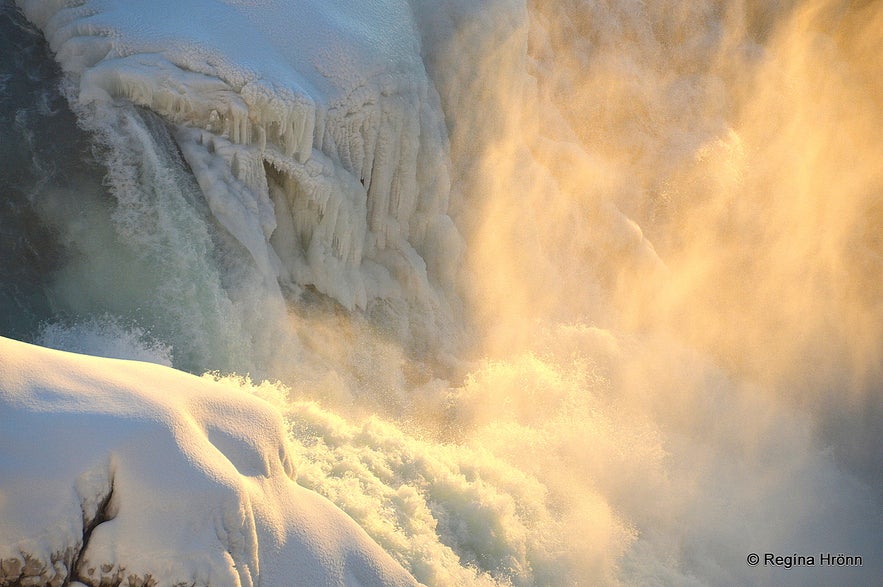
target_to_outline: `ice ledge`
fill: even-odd
[[[284,426],[279,414],[262,401],[225,386],[156,365],[68,354],[0,338],[0,541],[0,585],[116,585],[290,586],[295,585],[415,585],[415,581],[340,510],[291,480],[294,470],[285,442]]]
[[[437,96],[426,74],[408,1],[380,0],[329,5],[301,0],[261,3],[156,0],[150,3],[123,3],[118,0],[17,0],[27,17],[42,29],[63,68],[79,80],[78,103],[105,108],[120,100],[149,108],[180,129],[175,136],[218,221],[250,252],[269,283],[314,287],[348,308],[365,308],[373,298],[403,299],[425,315],[445,305],[462,245],[447,212],[449,192],[447,140]]]

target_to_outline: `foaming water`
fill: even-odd
[[[492,584],[538,585],[647,584],[723,585],[744,583],[825,584],[833,580],[862,581],[881,572],[874,562],[881,509],[872,487],[840,469],[831,451],[817,447],[812,421],[745,383],[736,382],[702,356],[670,341],[629,341],[585,325],[561,325],[538,342],[538,350],[475,365],[459,387],[437,379],[411,388],[410,408],[422,417],[361,416],[352,404],[370,405],[391,412],[377,387],[360,390],[339,367],[322,380],[308,375],[289,386],[253,383],[239,378],[220,379],[276,404],[289,423],[298,482],[330,498],[421,581],[429,585]],[[788,575],[745,565],[745,555],[757,551],[824,552],[832,542],[845,551],[866,553],[862,569],[792,569]],[[374,369],[394,374],[398,363],[374,355]]]
[[[126,328],[110,315],[103,318],[92,318],[87,321],[81,321],[65,326],[58,322],[46,324],[35,339],[35,343],[45,347],[94,356],[149,362],[172,367],[171,348],[167,345],[157,341],[137,326]]]
[[[27,187],[10,190],[2,227],[16,245],[3,270],[4,332],[67,350],[159,362],[213,377],[275,404],[288,423],[298,482],[332,499],[422,583],[430,585],[684,585],[872,583],[882,575],[880,468],[883,316],[880,303],[881,88],[878,75],[883,9],[830,3],[598,3],[580,0],[539,3],[494,0],[483,2],[410,2],[429,76],[439,96],[450,139],[438,177],[452,177],[450,216],[466,244],[462,268],[437,258],[452,298],[427,309],[422,282],[402,280],[416,289],[348,309],[308,284],[268,282],[252,251],[211,211],[166,119],[123,101],[80,105],[34,35],[5,3],[3,15],[16,23],[9,35],[31,60],[3,70],[5,127],[32,150]],[[749,553],[861,555],[862,568],[752,568],[745,559]],[[426,258],[462,252],[449,231],[423,249]],[[66,87],[75,113],[66,109],[59,87]],[[19,89],[15,75],[37,76]]]

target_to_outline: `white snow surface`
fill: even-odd
[[[214,216],[249,251],[268,282],[295,290],[310,285],[349,308],[364,308],[373,298],[401,298],[424,308],[437,308],[461,242],[446,212],[450,188],[446,158],[447,141],[438,97],[427,77],[409,4],[403,0],[309,2],[305,0],[159,0],[133,3],[120,0],[18,0],[26,16],[42,29],[63,68],[80,84],[75,100],[82,106],[104,107],[118,99],[152,109],[177,128],[176,140],[196,176]]]
[[[97,585],[122,579],[130,584],[187,585],[411,585],[417,582],[345,515],[324,498],[295,484],[281,415],[263,401],[214,382],[153,364],[76,355],[0,338],[0,505],[0,583],[60,585],[66,579]]]

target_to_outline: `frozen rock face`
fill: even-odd
[[[19,0],[25,15],[43,30],[64,69],[80,81],[75,98],[80,106],[105,108],[116,101],[130,102],[157,112],[177,129],[175,136],[182,153],[193,170],[214,216],[251,254],[267,281],[295,291],[309,285],[351,309],[365,309],[373,298],[400,299],[433,315],[441,310],[459,257],[460,239],[447,214],[449,183],[446,159],[447,140],[436,93],[427,78],[409,6],[402,0],[374,0],[369,2],[243,1],[158,1],[134,4],[117,0]]]
[[[67,354],[0,338],[0,447],[0,585],[147,585],[411,585],[417,583],[352,521],[323,498],[291,481],[293,463],[286,449],[284,427],[280,415],[262,401],[219,384],[155,365]]]

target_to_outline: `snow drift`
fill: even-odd
[[[75,355],[2,339],[0,373],[0,480],[0,584],[62,585],[75,581],[86,584],[169,585],[411,585],[417,583],[350,519],[321,496],[296,485],[281,415],[267,404],[228,387],[157,365]]]

